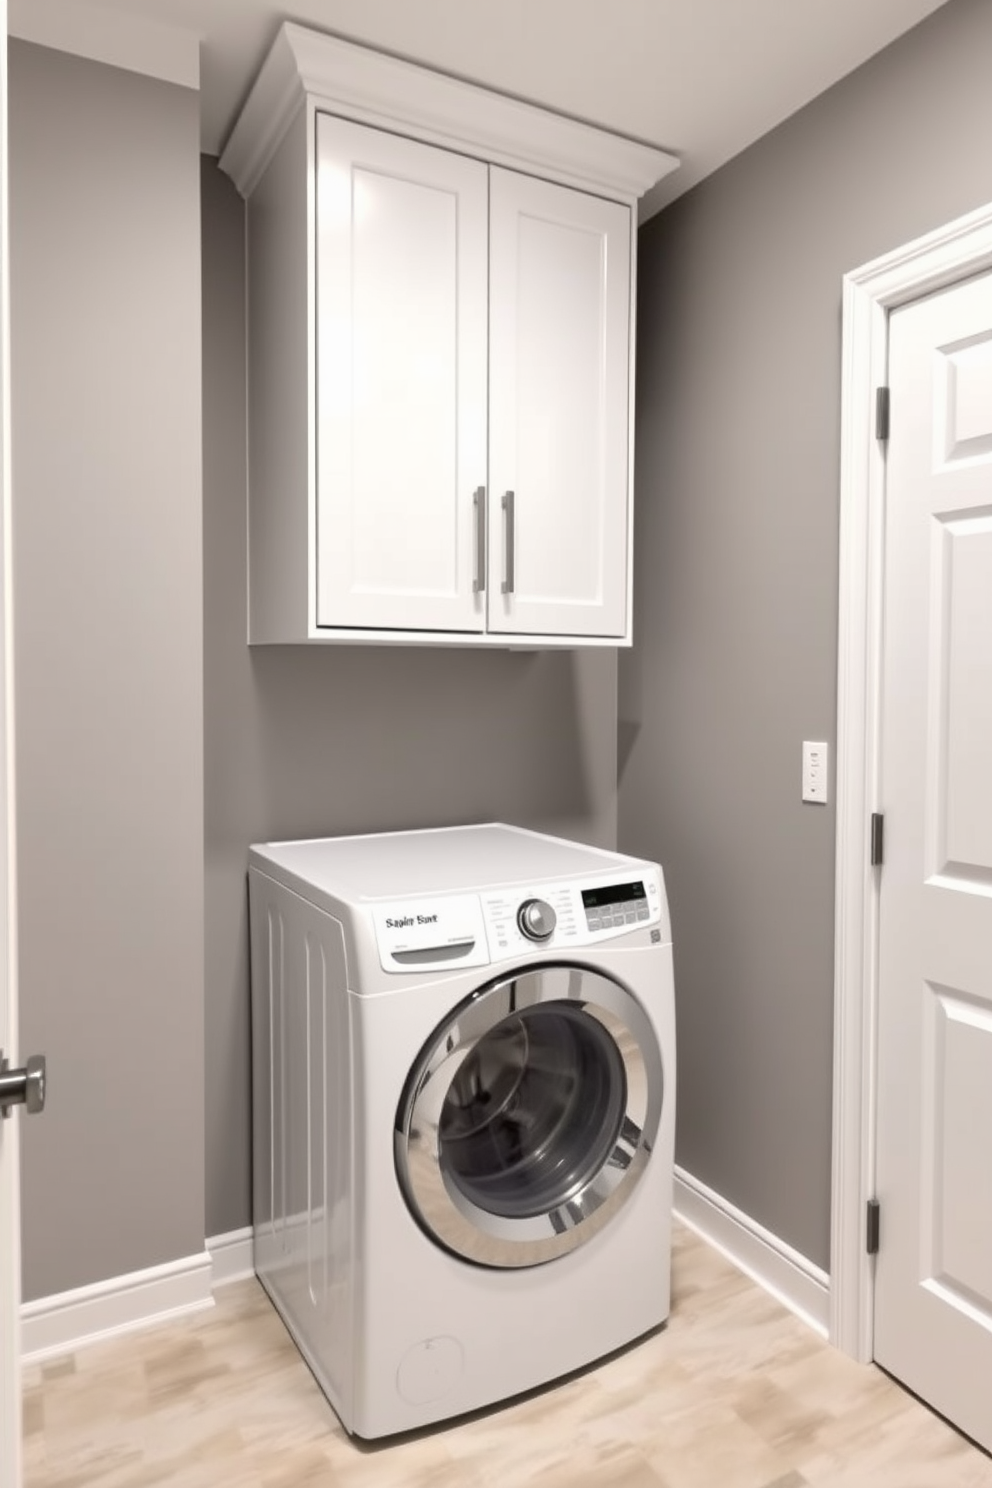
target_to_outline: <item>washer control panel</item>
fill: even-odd
[[[474,894],[423,896],[373,905],[371,913],[382,969],[398,973],[437,971],[484,965],[541,948],[574,949],[599,943],[658,923],[661,918],[661,883],[657,871],[651,869],[638,878],[625,875],[602,879],[516,886]]]
[[[489,939],[490,951],[494,959],[520,953],[530,945],[574,947],[596,943],[658,923],[661,917],[660,879],[656,871],[650,871],[635,880],[628,875],[580,883],[537,884],[521,889],[487,892],[480,896]]]

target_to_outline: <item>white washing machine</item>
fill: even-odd
[[[492,1403],[563,1376],[658,1327],[668,1316],[675,1091],[675,1042],[671,939],[663,876],[657,865],[502,824],[257,846],[250,853],[254,1116],[254,1235],[256,1271],[346,1429],[368,1439],[401,1432]]]

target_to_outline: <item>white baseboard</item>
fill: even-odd
[[[253,1230],[250,1226],[213,1237],[206,1242],[212,1265],[212,1286],[215,1290],[220,1286],[254,1275]]]
[[[212,1290],[253,1274],[253,1234],[251,1226],[211,1238],[200,1254],[24,1304],[21,1310],[23,1363],[32,1363],[213,1305]],[[795,1250],[689,1174],[676,1167],[674,1203],[675,1215],[825,1338],[829,1335],[829,1276]]]
[[[127,1274],[21,1305],[22,1362],[33,1363],[73,1351],[92,1342],[107,1339],[212,1306],[215,1288],[253,1275],[253,1230],[248,1227],[208,1239],[204,1252],[150,1269]]]
[[[674,1209],[677,1217],[788,1308],[824,1338],[829,1336],[830,1281],[827,1273],[691,1175],[676,1166],[674,1190]]]
[[[199,1254],[23,1304],[21,1310],[22,1361],[34,1363],[91,1344],[212,1306],[211,1258],[206,1249]]]

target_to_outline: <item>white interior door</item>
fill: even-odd
[[[471,631],[485,628],[485,596],[479,581],[484,551],[473,499],[487,479],[487,353],[488,173],[481,161],[321,114],[317,121],[317,621],[322,626]]]
[[[12,816],[8,808],[12,753],[8,746],[10,715],[8,703],[10,625],[9,620],[10,457],[9,378],[7,132],[7,31],[6,0],[0,0],[0,840],[5,845],[0,853],[0,1045],[9,1055],[17,1051],[16,986],[14,975],[14,870]],[[19,1315],[20,1295],[20,1230],[18,1156],[18,1122],[0,1119],[0,1484],[14,1488],[20,1483],[21,1412]]]
[[[489,629],[496,633],[622,637],[626,631],[629,461],[630,211],[626,206],[495,167],[490,180],[490,553]]]
[[[885,821],[885,854],[880,883],[877,1186],[881,1207],[881,1242],[875,1278],[875,1359],[985,1447],[992,1450],[992,276],[986,274],[899,309],[890,316],[891,433],[888,452],[882,725],[882,803]]]

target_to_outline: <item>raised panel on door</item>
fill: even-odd
[[[475,160],[321,114],[316,121],[316,354],[317,626],[478,631],[485,623],[484,594],[477,588],[479,547],[473,504],[474,491],[486,483],[487,168]]]
[[[893,312],[890,318],[891,435],[887,476],[882,781],[887,846],[880,881],[877,1182],[882,1217],[875,1300],[875,1358],[986,1448],[992,1448],[992,750],[992,276],[984,276]]]
[[[623,637],[627,627],[630,293],[631,215],[628,207],[495,167],[491,172],[490,303],[490,631],[501,633]]]

